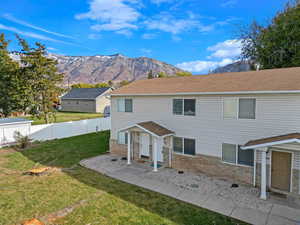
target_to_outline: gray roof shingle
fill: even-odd
[[[17,123],[22,123],[20,122],[28,123],[32,122],[32,121],[22,118],[1,118],[0,121],[0,125],[8,124]]]
[[[75,88],[71,89],[68,93],[63,96],[62,99],[94,99],[98,97],[98,96],[102,94],[109,89],[109,87],[106,87],[102,88]]]

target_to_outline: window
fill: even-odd
[[[224,98],[223,103],[223,118],[226,119],[236,119],[238,113],[238,118],[241,119],[255,119],[256,103],[256,99],[252,98]]]
[[[183,140],[182,138],[174,137],[173,140],[173,146],[174,152],[181,153],[183,153]]]
[[[253,149],[245,150],[240,149],[240,146],[238,146],[238,164],[252,166],[254,165],[254,153]]]
[[[233,98],[224,98],[223,105],[223,117],[226,118],[235,119],[237,115],[237,99]]]
[[[222,144],[222,160],[229,163],[236,163],[236,145],[228,144],[224,144],[226,143]]]
[[[176,115],[182,115],[191,116],[195,116],[196,100],[194,99],[173,99],[173,114]]]
[[[240,98],[242,99],[239,99],[239,118],[242,119],[255,119],[256,100],[257,99],[247,98],[249,99],[244,98]]]
[[[178,137],[174,137],[173,140],[173,151],[177,153],[188,155],[195,155],[195,139],[191,139]]]
[[[242,150],[238,145],[222,143],[222,160],[225,162],[236,164],[249,166],[253,166],[254,162],[254,150],[252,149],[246,150]]]
[[[128,136],[127,132],[118,132],[118,141],[117,139],[118,144],[127,144],[128,142]]]
[[[133,110],[133,106],[132,99],[117,99],[117,106],[118,112],[132,112]]]
[[[183,113],[183,99],[173,99],[173,114],[178,115],[182,115]]]

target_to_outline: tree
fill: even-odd
[[[153,79],[154,78],[153,71],[151,69],[148,74],[148,79]]]
[[[120,87],[127,85],[130,83],[128,80],[124,80],[120,82]]]
[[[20,111],[25,108],[26,102],[27,97],[25,96],[26,92],[25,88],[26,84],[23,83],[23,79],[19,71],[19,63],[13,60],[10,56],[8,49],[9,41],[5,40],[5,36],[2,32],[0,35],[0,111],[4,117],[8,117],[11,113],[16,111]]]
[[[109,87],[111,86],[107,83],[103,82],[102,83],[98,83],[93,86],[96,88],[101,88],[105,87]]]
[[[260,68],[264,69],[300,66],[300,7],[299,2],[294,4],[288,4],[283,11],[277,13],[277,15],[272,19],[270,23],[265,26],[260,25],[254,21],[248,28],[244,29],[240,32],[240,37],[242,40],[242,59],[249,60],[254,63],[259,64]]]
[[[174,75],[179,76],[192,76],[192,73],[185,71],[181,71],[183,72],[178,72]]]
[[[167,74],[164,72],[160,72],[156,75],[160,78],[167,77]]]
[[[58,85],[62,82],[63,78],[63,74],[58,73],[57,67],[57,61],[53,59],[46,56],[46,50],[45,46],[37,42],[35,48],[30,47],[26,41],[18,36],[17,37],[22,48],[20,52],[21,61],[22,65],[21,72],[23,77],[28,81],[31,81],[27,84],[29,85],[28,91],[30,91],[30,104],[31,114],[39,118],[43,118],[46,123],[48,123],[55,118],[55,110],[53,106],[53,98],[62,92],[62,90]]]

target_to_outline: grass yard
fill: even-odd
[[[80,225],[151,225],[174,225],[178,224],[193,225],[211,225],[244,224],[244,223],[216,213],[184,203],[175,199],[116,180],[79,166],[78,162],[83,159],[105,153],[108,149],[109,132],[101,132],[69,138],[44,142],[36,145],[27,150],[20,152],[9,149],[0,149],[0,225],[19,224],[26,219],[37,218],[49,224]],[[41,166],[51,166],[65,168],[43,176],[36,176],[22,175],[25,170]]]
[[[71,112],[57,112],[56,115],[56,123],[62,122],[75,121],[87,119],[90,119],[103,117],[103,114],[99,113],[89,113]],[[43,119],[40,119],[29,116],[26,116],[22,118],[24,118],[29,119],[35,121],[32,123],[33,125],[44,124],[45,123]]]

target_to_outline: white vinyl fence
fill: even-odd
[[[8,145],[15,142],[13,134],[18,131],[23,135],[28,135],[31,139],[41,141],[48,140],[57,139],[75,136],[85,134],[106,130],[110,130],[111,126],[110,117],[106,118],[89,119],[85,120],[57,123],[37,125],[32,125],[27,128],[22,130],[18,127],[10,126],[12,127],[5,127],[1,129],[1,136],[4,136],[0,140],[0,146]]]
[[[30,133],[29,137],[35,140],[46,140],[57,139],[80,135],[95,132],[106,130],[110,130],[110,119],[109,117],[107,118],[90,119],[86,120],[74,121],[58,123],[49,124],[35,125],[31,126]]]

